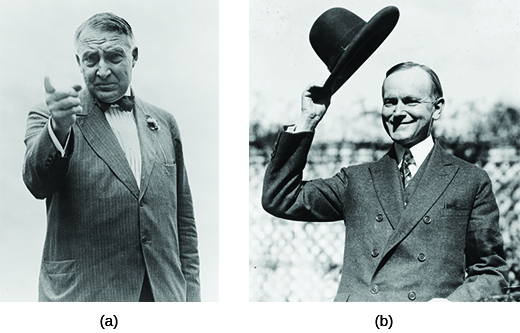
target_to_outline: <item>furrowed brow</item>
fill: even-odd
[[[122,48],[118,46],[114,46],[116,47],[109,47],[105,49],[104,48],[104,52],[110,53],[114,53],[123,55],[125,54],[125,50]]]
[[[88,49],[84,51],[81,55],[82,58],[84,59],[94,55],[97,55],[98,52],[94,50],[90,50]]]

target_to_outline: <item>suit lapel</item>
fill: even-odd
[[[142,164],[141,173],[140,196],[140,200],[146,191],[152,171],[155,165],[157,153],[156,150],[158,145],[156,144],[158,132],[150,129],[146,120],[149,115],[146,114],[147,110],[142,102],[139,98],[136,98],[135,111],[135,115],[137,124],[137,128],[139,136],[141,154]]]
[[[395,229],[401,215],[403,209],[402,198],[399,180],[398,168],[395,159],[391,158],[389,154],[386,154],[383,158],[369,167],[373,182],[377,197],[393,229]]]
[[[137,199],[139,190],[134,176],[122,149],[108,122],[99,107],[95,104],[94,100],[85,89],[81,94],[82,106],[85,115],[78,117],[76,123],[87,142],[99,157],[103,160],[116,176],[132,193]]]
[[[424,174],[420,180],[419,184],[406,209],[402,212],[400,221],[391,236],[388,240],[382,255],[381,260],[385,257],[387,253],[404,239],[416,226],[422,219],[428,211],[440,197],[457,172],[458,168],[451,163],[447,157],[450,156],[437,144],[435,144],[430,158],[425,167]]]

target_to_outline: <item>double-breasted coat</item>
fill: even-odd
[[[429,157],[421,167],[416,178],[415,190],[409,198],[405,198],[396,160],[390,153],[376,162],[346,167],[329,179],[301,180],[313,136],[313,132],[291,133],[281,132],[265,174],[262,199],[263,208],[273,215],[284,219],[321,222],[343,220],[345,224],[345,242],[342,274],[335,301],[427,301],[433,298],[447,298],[453,301],[478,301],[495,294],[500,294],[507,285],[507,267],[504,257],[502,236],[499,231],[499,213],[488,175],[481,169],[447,153],[436,143]]]
[[[26,152],[23,174],[24,183],[36,198],[46,200],[47,214],[47,226],[39,282],[39,301],[138,301],[144,277],[147,272],[155,301],[200,301],[200,295],[197,235],[191,195],[184,163],[180,134],[174,117],[167,112],[149,104],[137,97],[134,110],[142,158],[142,176],[138,185],[118,141],[104,115],[86,89],[80,95],[84,116],[78,116],[72,130],[66,156],[62,157],[54,145],[48,132],[50,112],[45,104],[37,105],[29,113],[25,140]],[[160,128],[154,130],[147,122],[148,117],[155,119]]]

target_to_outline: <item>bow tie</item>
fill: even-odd
[[[120,99],[112,103],[107,103],[97,100],[97,103],[101,110],[105,112],[109,109],[111,105],[118,105],[121,110],[130,112],[134,107],[135,103],[134,98],[134,96],[124,96]]]

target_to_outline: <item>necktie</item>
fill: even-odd
[[[122,98],[117,101],[112,103],[108,103],[102,102],[98,100],[97,103],[104,112],[105,112],[109,109],[111,105],[118,105],[121,110],[130,112],[134,107],[135,103],[134,98],[134,96],[123,96]]]
[[[415,164],[415,161],[411,152],[408,148],[404,153],[402,163],[400,170],[403,180],[403,184],[405,188],[407,187],[412,178],[412,176],[411,172],[409,168],[410,165]]]

